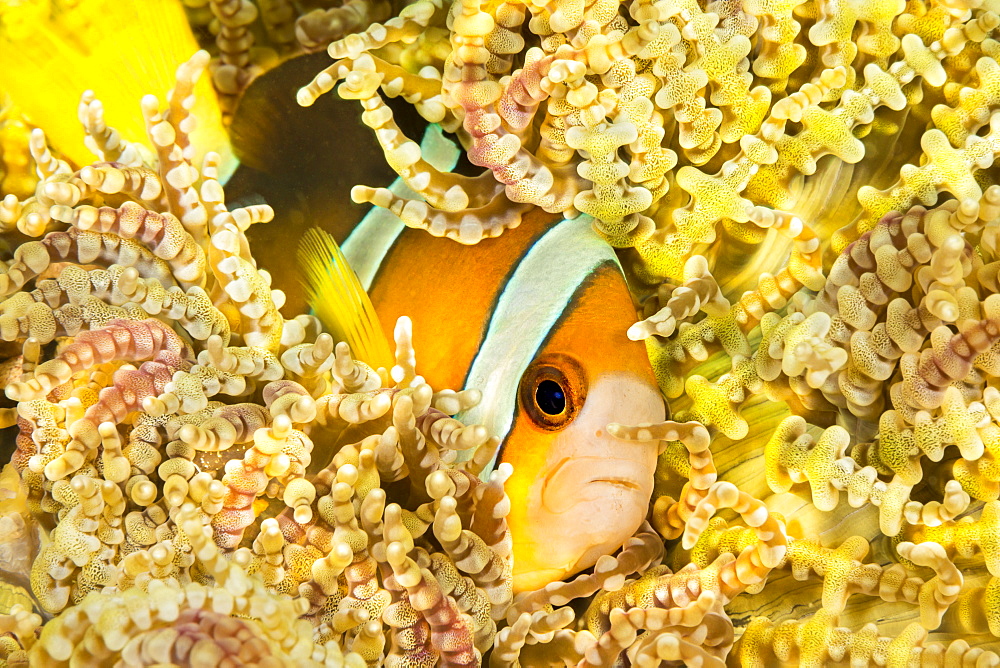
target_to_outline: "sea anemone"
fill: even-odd
[[[1000,665],[995,639],[1000,636],[1000,186],[994,162],[1000,151],[1000,8],[988,3],[632,0],[628,2],[350,2],[335,8],[285,0],[191,0],[181,5],[159,0],[147,12],[88,0],[81,3],[1,3],[0,232],[7,248],[0,271],[0,423],[16,440],[0,478],[0,656],[9,665],[548,665]],[[265,204],[249,196],[233,157],[284,189],[311,167],[294,164],[304,125],[298,103],[323,105],[333,91],[356,107],[410,194],[389,189],[389,180],[354,187],[353,200],[388,209],[406,224],[466,245],[514,234],[526,213],[542,208],[556,220],[583,215],[619,255],[636,302],[629,338],[644,341],[672,418],[656,424],[607,425],[615,439],[660,443],[648,519],[622,547],[576,577],[514,595],[506,464],[488,472],[500,439],[459,416],[483,398],[475,389],[430,387],[420,375],[410,320],[395,324],[395,351],[384,364],[325,333],[284,271],[266,264],[256,224],[280,219],[280,235],[300,234],[280,195]],[[103,92],[99,63],[119,61],[153,15],[171,17],[149,48],[159,59]],[[434,123],[462,147],[462,168],[446,172],[425,157],[414,135]],[[76,114],[94,158],[85,156],[63,115],[88,74],[97,92],[84,93]],[[273,123],[259,122],[262,98],[284,93]],[[312,137],[335,137],[344,129],[311,123]],[[326,182],[322,173],[299,194],[306,200]],[[97,25],[118,40],[88,40]],[[215,93],[196,83],[208,69]]]

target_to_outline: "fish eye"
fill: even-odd
[[[541,382],[536,388],[535,395],[535,403],[540,410],[547,415],[560,415],[566,408],[565,393],[562,387],[557,381],[546,379]]]
[[[570,423],[584,403],[586,386],[584,382],[582,370],[576,362],[564,356],[554,356],[534,362],[526,371],[522,378],[519,394],[521,408],[531,419],[538,426],[548,430],[558,430]]]

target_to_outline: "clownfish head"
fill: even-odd
[[[624,441],[609,434],[608,423],[639,424],[665,420],[665,407],[642,343],[631,341],[624,335],[633,313],[623,278],[616,265],[603,264],[586,279],[518,381],[514,419],[500,449],[499,460],[514,466],[505,488],[512,502],[508,520],[513,542],[515,591],[533,590],[594,565],[601,556],[615,552],[635,532],[646,516],[652,490],[657,451],[654,443]]]

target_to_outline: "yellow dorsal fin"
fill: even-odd
[[[45,130],[49,144],[78,166],[90,164],[96,159],[83,143],[84,132],[76,114],[81,94],[90,88],[104,105],[106,124],[117,129],[127,141],[146,143],[146,130],[139,104],[145,94],[154,94],[162,100],[174,85],[176,69],[199,49],[180,0],[142,0],[134,3],[117,0],[82,0],[73,3],[0,1],[0,92],[5,93],[30,123]],[[233,160],[217,99],[207,75],[202,76],[196,88],[196,98],[192,113],[196,120],[192,137],[197,167],[206,150],[220,152],[225,169],[231,169]]]
[[[394,363],[394,356],[369,298],[333,237],[319,228],[312,228],[305,233],[299,245],[298,259],[302,269],[307,300],[317,316],[336,341],[346,341],[350,346],[354,357],[377,369],[379,367],[391,368]]]

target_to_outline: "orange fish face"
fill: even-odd
[[[536,589],[594,565],[602,555],[614,553],[632,535],[645,518],[652,490],[657,453],[655,444],[620,441],[606,432],[608,423],[639,424],[665,420],[665,408],[642,344],[628,340],[622,324],[633,318],[628,291],[617,267],[604,265],[586,281],[520,380],[515,418],[499,456],[514,467],[506,488],[513,504],[508,520],[512,531],[514,558],[514,587],[516,591]]]
[[[588,398],[569,425],[558,431],[548,433],[525,420],[518,423],[508,442],[509,447],[537,448],[537,452],[505,456],[515,469],[506,486],[513,503],[509,521],[513,539],[515,591],[534,590],[594,565],[602,555],[614,553],[633,534],[645,518],[652,490],[657,450],[644,444],[626,443],[610,436],[605,427],[609,422],[638,423],[664,419],[663,403],[657,390],[637,374],[628,372],[603,374],[589,387]]]

